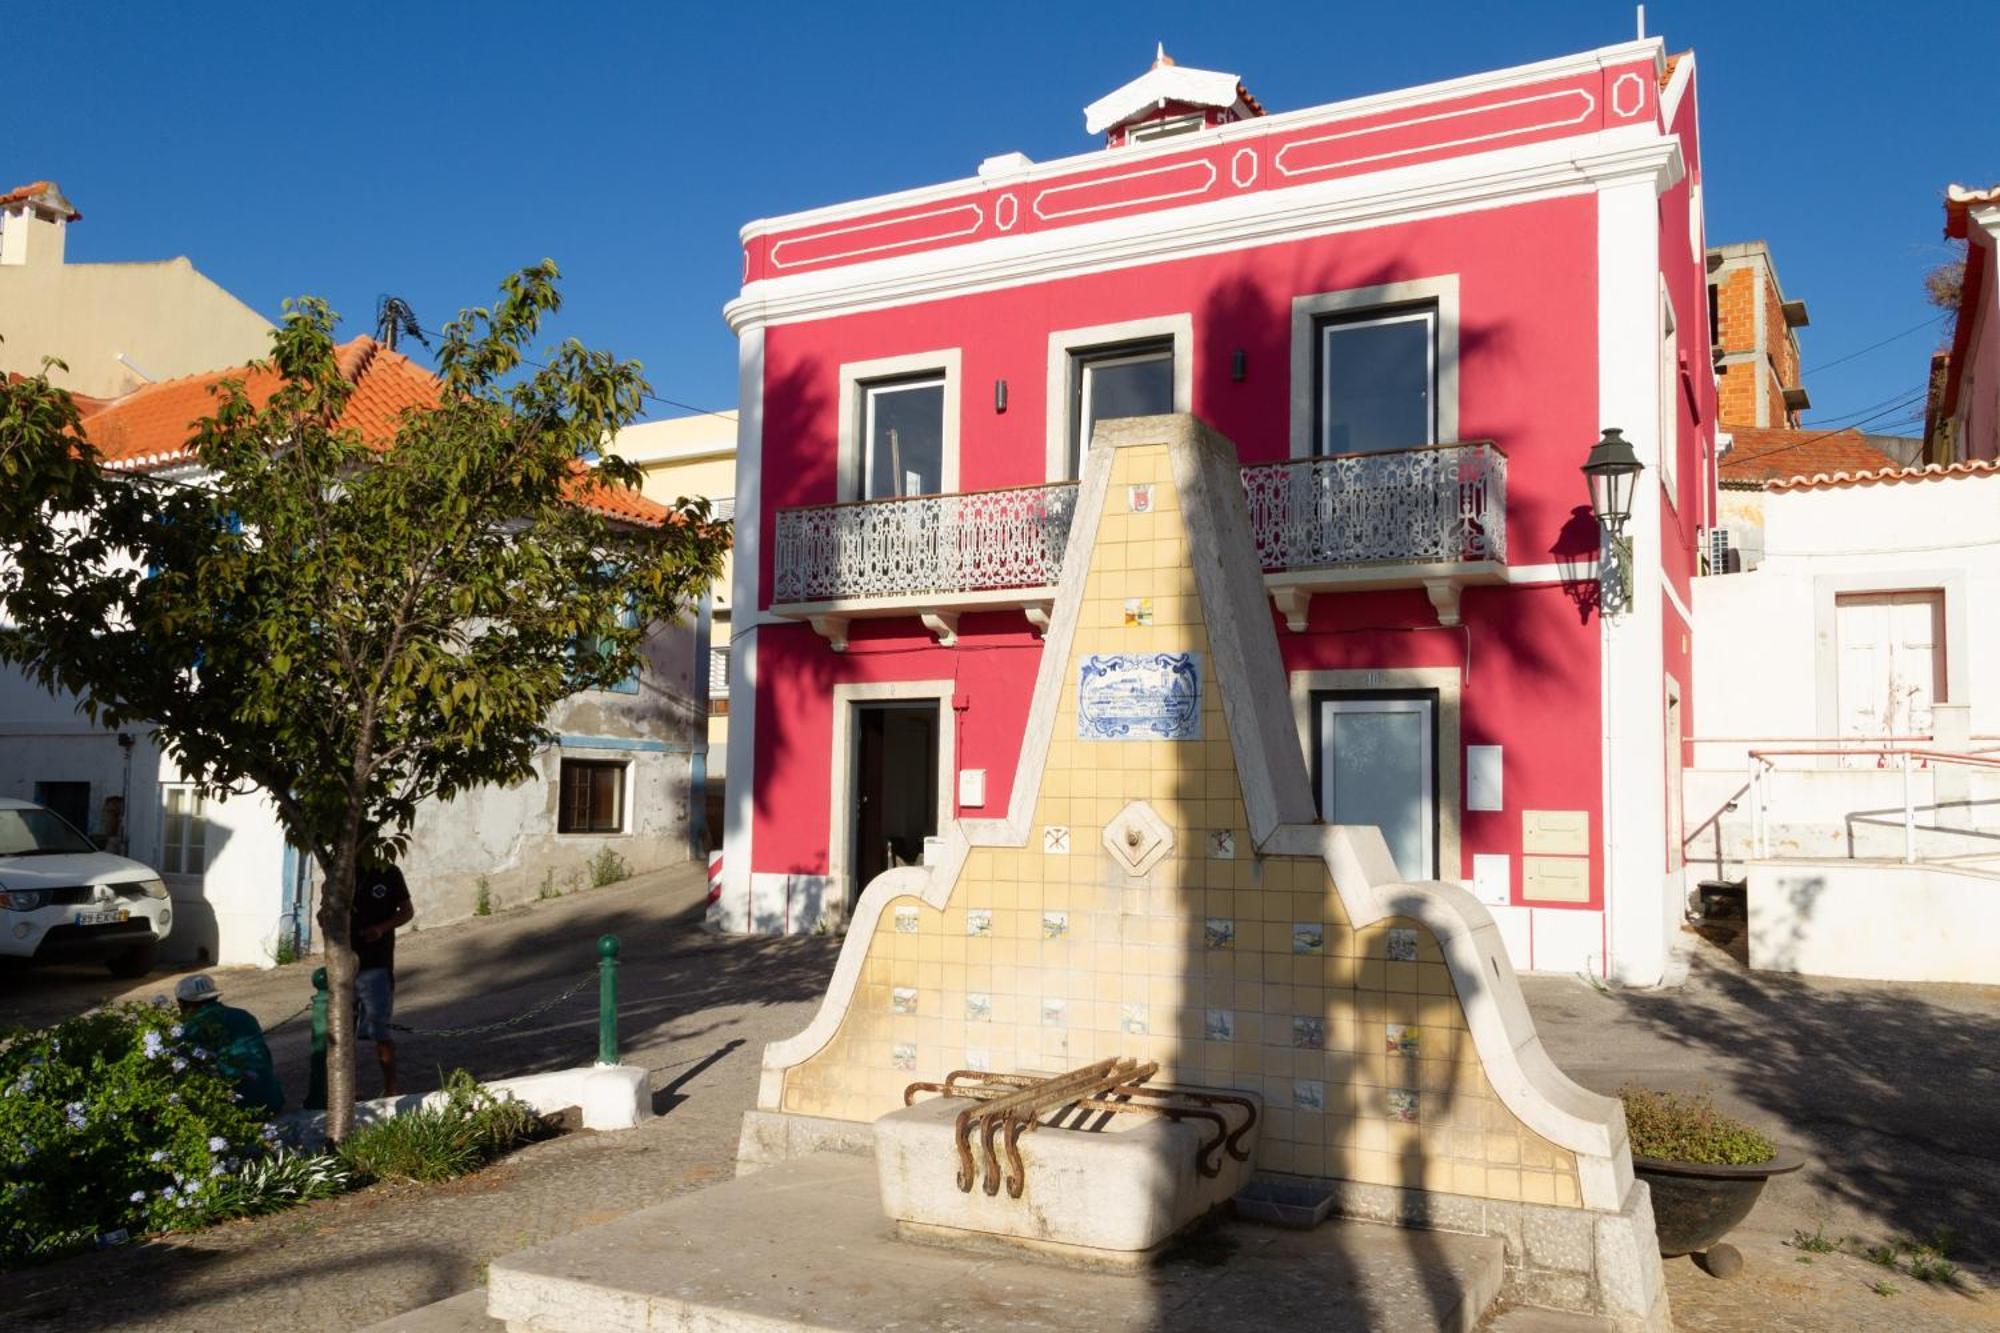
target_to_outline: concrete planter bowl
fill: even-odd
[[[1730,1276],[1742,1262],[1733,1248],[1718,1243],[1748,1216],[1770,1177],[1798,1170],[1804,1163],[1802,1156],[1782,1148],[1767,1162],[1744,1165],[1721,1165],[1664,1160],[1633,1155],[1634,1173],[1649,1185],[1660,1251],[1665,1258],[1700,1252],[1708,1259],[1707,1267],[1718,1276]]]

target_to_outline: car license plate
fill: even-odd
[[[122,908],[91,911],[81,911],[76,914],[74,924],[80,926],[123,922],[129,918],[129,910]]]

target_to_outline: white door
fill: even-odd
[[[1319,718],[1320,772],[1320,810],[1327,823],[1379,826],[1400,873],[1406,881],[1436,878],[1436,803],[1434,701],[1427,698],[1334,698],[1321,699]]]
[[[1838,667],[1837,691],[1841,736],[1861,740],[1930,734],[1932,705],[1944,697],[1945,646],[1943,640],[1942,592],[1932,590],[1839,596],[1836,603]],[[1850,759],[1850,765],[1875,766],[1874,758]]]

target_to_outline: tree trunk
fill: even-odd
[[[351,942],[351,920],[359,837],[358,826],[344,830],[334,847],[317,917],[325,947],[330,1001],[326,1053],[327,1085],[326,1135],[331,1143],[343,1140],[352,1131],[356,1096],[355,1007],[354,985],[358,961]]]

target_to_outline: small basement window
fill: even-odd
[[[624,793],[626,764],[619,761],[578,760],[565,758],[560,763],[558,833],[623,833]]]

